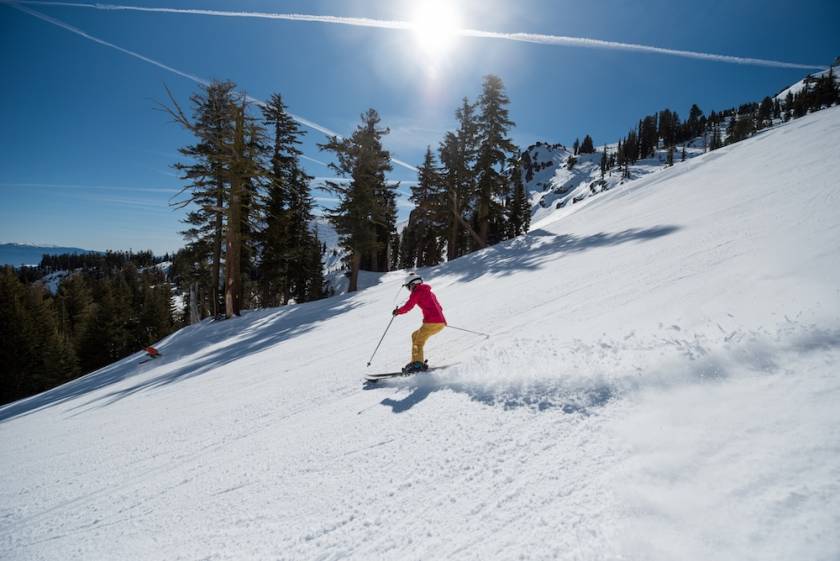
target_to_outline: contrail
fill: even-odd
[[[138,53],[99,38],[65,22],[21,5],[17,2],[12,2],[5,0],[0,0],[0,4],[4,4],[83,37],[97,43],[111,48],[202,85],[209,86],[210,81],[195,75],[177,69]],[[290,113],[290,117],[300,124],[329,136],[334,136],[342,140],[343,136],[328,128],[306,118]],[[391,158],[392,162],[414,172],[419,171],[416,167],[408,163],[395,158]],[[262,100],[246,95],[247,100],[263,107],[267,104]]]
[[[304,155],[300,155],[301,160],[302,159],[307,160],[325,167],[329,167],[329,164],[321,160],[317,159]]]
[[[135,52],[98,38],[87,33],[78,28],[57,19],[15,3],[3,1],[9,6],[52,24],[77,34],[99,44],[112,48],[148,63],[188,79],[205,86],[209,86],[210,82],[197,76],[179,70]]]
[[[826,65],[814,65],[682,50],[580,37],[565,36],[516,32],[512,33],[465,29],[454,30],[454,34],[467,37],[497,39],[557,46],[565,46],[629,51],[664,55],[736,64],[799,69],[826,69]],[[109,11],[130,11],[230,17],[251,18],[309,22],[386,29],[413,30],[416,26],[410,21],[289,13],[282,13],[153,7],[92,3],[62,2],[35,0],[21,0],[20,3],[38,5],[85,8]]]
[[[734,56],[657,47],[647,45],[609,41],[587,38],[526,33],[503,33],[474,30],[462,30],[460,34],[467,36],[504,39],[515,41],[553,45],[641,52],[736,64],[795,69],[820,70],[825,70],[828,66],[794,63],[764,59]]]

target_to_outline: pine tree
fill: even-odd
[[[578,153],[581,154],[591,154],[595,152],[593,141],[590,135],[586,134],[584,139],[580,146]]]
[[[191,98],[194,106],[194,119],[190,121],[170,93],[171,107],[163,107],[176,121],[196,136],[198,144],[182,149],[182,153],[195,161],[190,164],[177,164],[177,168],[185,172],[183,178],[191,182],[183,189],[191,196],[177,204],[183,206],[194,204],[199,208],[190,212],[187,221],[195,227],[183,233],[191,243],[194,255],[204,248],[211,248],[212,260],[210,286],[212,312],[217,318],[220,313],[218,281],[221,277],[222,246],[224,249],[224,294],[225,316],[231,317],[240,313],[244,294],[243,275],[249,272],[252,255],[252,220],[260,179],[267,174],[263,162],[265,149],[262,129],[248,113],[248,103],[244,94],[234,94],[234,84],[214,82],[206,88],[206,95],[197,94]]]
[[[350,177],[350,182],[344,185],[333,181],[327,182],[326,187],[340,197],[338,207],[327,215],[341,237],[341,244],[348,253],[350,282],[348,292],[358,290],[358,272],[364,264],[375,270],[385,269],[389,265],[386,256],[390,246],[391,236],[395,234],[396,213],[395,196],[396,186],[385,181],[385,173],[391,170],[390,153],[382,147],[382,138],[390,129],[379,127],[380,118],[376,110],[370,109],[361,116],[362,122],[350,138],[342,139],[331,137],[327,143],[320,145],[321,149],[333,152],[338,162],[330,165],[341,177]]]
[[[417,244],[413,230],[407,225],[403,230],[399,237],[399,243],[398,268],[403,269],[412,269],[416,267],[417,261]]]
[[[736,114],[733,112],[729,117],[727,124],[725,137],[724,141],[726,145],[733,143],[733,135],[735,131],[738,120]]]
[[[323,294],[323,263],[321,257],[321,244],[311,226],[313,217],[312,213],[313,203],[310,190],[311,177],[307,175],[299,168],[293,178],[289,210],[290,219],[288,239],[292,242],[290,278],[291,292],[297,302],[304,302],[321,298]]]
[[[702,124],[703,112],[697,104],[692,104],[686,124],[688,131],[688,139],[695,138],[702,133]]]
[[[625,168],[630,164],[636,163],[640,156],[640,142],[636,132],[631,130],[625,139],[623,144]],[[646,157],[643,153],[640,157]]]
[[[312,178],[303,172],[299,159],[301,152],[298,148],[303,132],[288,112],[279,94],[274,94],[263,109],[264,123],[268,126],[273,137],[271,165],[268,177],[268,204],[264,210],[265,225],[260,237],[263,245],[260,266],[260,280],[262,299],[267,306],[285,304],[292,296],[298,303],[321,297],[323,290],[323,276],[320,244],[311,229],[313,203],[309,185]]]
[[[606,173],[609,163],[607,152],[607,147],[604,145],[600,161],[600,167],[601,179],[605,178]]]
[[[31,358],[28,370],[25,374],[27,378],[28,393],[37,393],[56,386],[73,378],[78,372],[78,365],[76,355],[68,338],[61,336],[55,311],[48,291],[40,283],[27,287],[26,302],[28,315],[31,320],[30,345],[26,352]]]
[[[287,236],[289,229],[289,202],[291,195],[291,185],[296,168],[296,159],[302,153],[297,146],[300,144],[298,126],[288,113],[280,95],[275,93],[262,109],[264,123],[269,135],[273,135],[272,153],[268,178],[266,204],[263,210],[264,216],[264,225],[259,237],[262,246],[261,257],[259,266],[261,297],[264,306],[274,306],[285,304],[290,297],[288,252],[291,246]]]
[[[456,132],[447,132],[439,148],[439,157],[441,165],[440,173],[448,208],[446,215],[447,247],[447,259],[451,260],[467,253],[468,235],[476,243],[481,244],[481,239],[467,222],[466,215],[473,210],[476,190],[476,178],[473,172],[478,152],[478,126],[474,105],[470,103],[467,98],[463,98],[462,105],[456,110],[455,115],[459,125]]]
[[[222,160],[225,164],[225,177],[229,186],[225,243],[225,314],[226,318],[240,315],[243,297],[243,260],[248,264],[249,259],[243,259],[243,250],[247,247],[252,202],[257,186],[257,182],[268,174],[263,162],[265,146],[264,131],[247,112],[248,105],[244,96],[233,111],[234,132],[223,152]]]
[[[653,157],[658,143],[657,115],[645,117],[639,124],[638,133],[638,144],[632,142],[630,146],[636,146],[638,149],[638,155],[628,154],[633,162],[642,159]]]
[[[502,169],[517,150],[508,136],[509,131],[515,124],[509,117],[508,105],[510,101],[505,92],[502,80],[493,74],[484,77],[482,94],[479,99],[479,107],[478,128],[480,141],[475,170],[477,182],[476,210],[474,216],[481,242],[480,247],[496,242],[503,238],[501,207],[497,201],[502,200],[509,196],[509,185],[502,173]],[[498,225],[491,231],[491,223]]]
[[[769,96],[765,96],[759,107],[756,119],[756,128],[760,130],[771,124],[773,109],[773,102]]]
[[[94,370],[111,363],[136,350],[140,344],[136,333],[139,322],[135,310],[139,310],[139,306],[135,307],[132,298],[132,290],[128,283],[124,274],[120,273],[113,277],[100,280],[94,290],[94,303],[92,319],[80,342],[79,357],[84,371]]]
[[[659,112],[658,127],[658,138],[661,138],[664,146],[669,147],[673,146],[676,142],[677,131],[679,127],[679,118],[675,112],[671,112],[668,108]]]
[[[78,373],[78,362],[71,342],[67,336],[61,332],[55,306],[48,292],[39,282],[25,287],[11,267],[3,267],[0,271],[0,359],[4,367],[0,370],[0,404],[48,389],[75,377]]]
[[[78,347],[91,319],[93,302],[92,294],[84,275],[76,273],[69,276],[62,281],[58,289],[57,298],[61,313],[61,320],[66,324],[61,327],[62,332],[69,338],[74,347]]]
[[[578,138],[576,138],[573,144],[573,155],[578,155],[580,147],[580,142]]]
[[[824,107],[829,107],[838,100],[838,90],[834,75],[834,70],[832,66],[827,74],[818,78],[814,86],[813,96],[814,100],[812,106],[816,111]]]
[[[510,181],[513,186],[513,193],[507,206],[507,237],[512,238],[528,232],[530,225],[530,221],[531,209],[524,186],[522,175],[521,160],[521,156],[512,159],[509,166],[510,172]]]
[[[619,159],[620,162],[619,167],[622,174],[622,179],[629,179],[631,175],[629,167],[631,163],[635,163],[636,159],[638,156],[638,141],[637,132],[630,130],[623,143],[619,142],[619,149],[621,153]]]
[[[406,228],[409,234],[408,238],[415,244],[414,249],[402,248],[403,258],[399,260],[405,263],[409,255],[414,257],[415,263],[408,263],[408,267],[416,266],[420,267],[431,266],[439,264],[442,258],[442,249],[441,240],[443,239],[447,202],[443,197],[443,188],[439,170],[437,168],[431,148],[427,147],[423,163],[420,167],[418,173],[418,183],[411,187],[411,194],[409,200],[416,205],[409,218],[409,222]]]
[[[807,89],[802,89],[804,90],[794,95],[793,100],[793,118],[800,118],[804,116],[808,113],[809,107],[807,92]]]
[[[315,300],[323,298],[327,295],[326,285],[324,275],[324,256],[326,252],[326,243],[322,245],[318,237],[317,230],[313,230],[313,246],[314,250],[310,250],[309,256],[310,262],[307,268],[309,275],[307,287],[307,300]]]
[[[201,255],[196,255],[189,246],[175,253],[172,262],[173,278],[185,293],[185,307],[182,313],[181,322],[187,325],[194,324],[210,314],[209,294],[205,280],[210,276]]]
[[[0,371],[0,403],[5,403],[19,398],[31,391],[27,377],[35,358],[32,350],[35,344],[34,322],[27,309],[25,288],[9,265],[0,268],[0,362],[4,366]]]
[[[171,107],[163,106],[165,110],[180,124],[195,135],[197,143],[180,149],[180,153],[190,159],[190,163],[177,163],[174,167],[182,173],[181,178],[188,183],[180,192],[188,197],[174,204],[180,208],[193,205],[184,221],[191,227],[181,233],[187,238],[189,251],[196,257],[199,268],[205,268],[205,262],[209,262],[209,277],[205,283],[209,290],[210,312],[215,318],[221,315],[221,292],[220,285],[222,256],[224,244],[224,221],[228,196],[227,174],[225,168],[226,148],[234,133],[235,122],[234,117],[239,98],[234,92],[235,84],[229,82],[214,82],[204,88],[202,93],[194,94],[190,99],[193,109],[193,120],[186,116],[170,93]]]
[[[755,131],[755,123],[752,115],[743,115],[741,118],[736,120],[734,124],[730,128],[730,134],[727,139],[727,143],[731,143],[738,142],[747,138]]]
[[[157,278],[158,282],[145,276],[142,287],[142,301],[140,313],[140,320],[141,332],[138,338],[138,345],[144,347],[152,344],[169,335],[174,329],[171,304],[171,289],[169,284]]]
[[[785,111],[784,120],[785,122],[789,121],[792,117],[793,113],[794,97],[792,92],[788,91],[787,96],[786,94],[784,105]]]
[[[617,145],[616,156],[616,162],[620,170],[623,165],[625,158],[625,153],[623,143],[620,138]]]

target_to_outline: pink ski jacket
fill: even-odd
[[[423,314],[423,323],[441,323],[446,324],[446,320],[443,314],[442,308],[429,285],[421,283],[412,290],[409,300],[401,307],[397,311],[398,314],[404,314],[411,310],[415,305],[419,305]]]

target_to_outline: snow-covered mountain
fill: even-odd
[[[487,339],[449,328],[429,341],[426,356],[445,370],[362,389],[360,376],[368,370],[393,370],[408,360],[411,331],[421,322],[417,312],[396,319],[370,369],[364,367],[389,320],[394,302],[406,297],[400,272],[385,274],[368,290],[312,303],[250,313],[232,320],[191,326],[159,343],[163,357],[140,366],[136,355],[44,394],[0,408],[0,559],[185,559],[339,559],[812,560],[828,561],[840,558],[840,431],[840,290],[840,199],[838,192],[840,106],[789,122],[737,143],[620,185],[545,218],[527,235],[422,272],[433,287],[452,326],[487,332]]]
[[[803,88],[805,88],[807,83],[819,78],[823,77],[829,74],[829,69],[810,74],[804,78],[785,88],[773,97],[783,102],[788,93],[795,94],[801,92]],[[840,56],[832,67],[835,81],[840,85]]]
[[[584,201],[621,185],[649,174],[664,171],[668,151],[660,148],[652,158],[643,159],[630,166],[630,179],[624,179],[620,171],[610,170],[602,179],[600,169],[602,145],[596,153],[575,155],[565,145],[538,142],[524,150],[521,162],[522,175],[532,206],[532,225],[537,226],[545,220],[554,221],[580,209]],[[685,144],[686,160],[704,153],[702,137]],[[611,144],[606,147],[610,154],[615,153],[616,145]],[[682,160],[681,147],[675,155],[675,161]]]
[[[47,246],[15,243],[4,243],[0,245],[0,266],[9,265],[16,267],[24,265],[38,265],[41,261],[42,256],[46,254],[50,255],[91,253],[91,250],[72,247],[63,247],[48,245]]]

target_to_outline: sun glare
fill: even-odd
[[[458,26],[457,16],[451,2],[443,0],[427,0],[418,2],[413,18],[413,28],[418,45],[423,52],[430,56],[438,56],[446,52],[451,46],[457,34]]]

